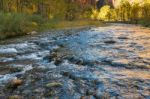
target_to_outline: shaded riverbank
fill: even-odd
[[[26,20],[22,20],[22,18],[19,18],[21,20],[18,20],[15,24],[14,20],[15,21],[18,19],[18,17],[14,15],[11,15],[16,18],[17,18],[16,20],[13,19],[15,18],[10,18],[13,20],[6,20],[5,18],[7,14],[5,15],[4,13],[4,15],[0,13],[0,15],[3,15],[3,19],[2,17],[1,19],[3,23],[0,23],[0,41],[3,40],[13,38],[19,38],[17,37],[22,36],[38,34],[41,32],[44,33],[42,32],[49,31],[58,29],[61,30],[59,29],[73,28],[78,27],[78,28],[94,26],[104,26],[105,24],[99,21],[88,19],[83,19],[71,21],[55,19],[51,20],[45,20],[41,17],[38,19],[34,19],[34,18],[30,16],[32,18],[30,19],[30,18],[28,19],[29,15],[28,17],[24,16],[26,19]],[[33,22],[35,21],[28,22],[27,20],[35,20],[39,22]],[[19,13],[20,17],[24,15],[25,14],[21,15],[23,14],[20,15]],[[37,23],[40,22],[42,23]],[[38,15],[37,17],[39,17]],[[17,25],[18,24],[20,25]]]
[[[57,30],[55,31],[47,32],[30,37],[30,36],[25,37],[3,42],[0,46],[0,89],[0,98],[11,98],[16,97],[25,99],[36,98],[44,98],[49,99],[49,98],[72,99],[85,99],[83,98],[96,99],[104,98],[108,99],[112,98],[127,99],[150,99],[150,54],[150,29],[138,26],[133,25],[119,24],[110,24],[109,26],[101,27],[93,27],[78,29]]]

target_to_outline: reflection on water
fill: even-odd
[[[143,51],[142,51],[138,53],[139,57],[146,58],[150,60],[150,50],[145,50]]]

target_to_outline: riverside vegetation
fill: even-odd
[[[32,34],[33,31],[38,31],[36,32],[52,29],[69,27],[78,26],[93,25],[97,25],[100,23],[98,22],[89,20],[91,11],[90,9],[94,6],[90,5],[87,5],[83,7],[81,6],[84,6],[75,2],[71,2],[70,0],[31,0],[12,0],[14,1],[6,0],[0,0],[0,39],[3,39],[16,36],[24,35],[30,33]]]
[[[93,19],[105,21],[110,22],[121,22],[125,23],[140,24],[144,26],[150,26],[150,0],[142,0],[142,2],[136,2],[136,0],[133,1],[135,2],[130,3],[129,0],[122,0],[119,5],[113,8],[111,6],[107,5],[106,5],[99,9],[93,9],[91,17]]]

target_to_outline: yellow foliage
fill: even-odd
[[[32,4],[32,12],[37,12],[38,10],[37,6],[34,4]]]
[[[110,11],[110,6],[106,5],[107,6],[104,6],[101,8],[97,18],[99,20],[106,20],[107,18],[107,16]]]
[[[91,20],[92,19],[103,20],[107,19],[107,16],[110,11],[110,6],[106,5],[107,6],[103,6],[99,11],[95,9],[92,10]]]
[[[95,9],[92,9],[92,12],[91,19],[95,20],[93,19],[97,19],[98,13],[99,12]]]
[[[33,25],[31,26],[37,27],[39,25],[35,22],[30,23]]]
[[[14,5],[13,4],[11,8],[13,12],[17,12],[17,7]]]
[[[49,14],[48,17],[49,19],[53,19],[55,17],[51,14]]]

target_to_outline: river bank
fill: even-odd
[[[43,19],[42,17],[38,16],[35,17],[35,18],[32,16],[27,16],[23,14],[15,14],[10,17],[10,16],[3,14],[0,13],[0,15],[4,15],[3,16],[4,17],[0,16],[2,22],[0,24],[0,40],[3,40],[12,38],[16,38],[21,36],[37,34],[42,32],[49,31],[55,29],[61,29],[72,28],[81,27],[96,26],[101,26],[105,25],[105,24],[99,21],[88,19],[81,19],[70,21],[59,19]],[[9,18],[9,16],[11,20],[8,20]],[[16,18],[18,19],[14,19],[14,17]],[[7,18],[8,16],[8,19]]]

